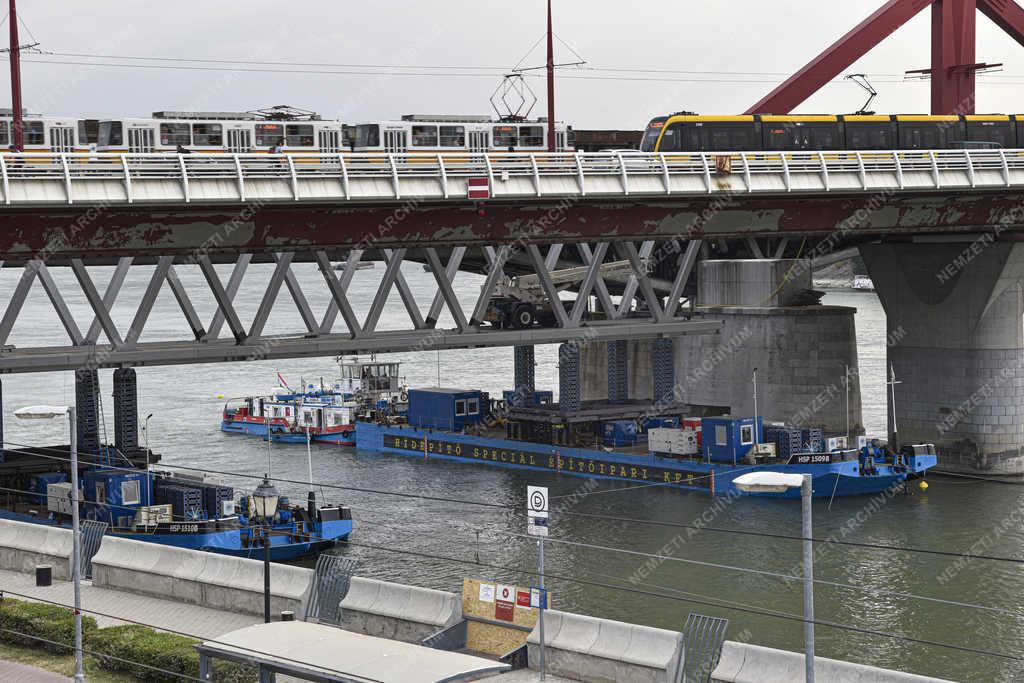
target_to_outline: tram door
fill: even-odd
[[[74,140],[74,129],[70,127],[55,126],[50,129],[50,148],[53,153],[70,153],[75,151]]]
[[[566,139],[566,133],[563,131],[556,131],[555,135],[556,143],[556,151],[560,151],[565,150],[567,146]]]
[[[154,131],[150,128],[128,128],[128,145],[130,153],[152,153],[154,150]]]
[[[488,131],[469,131],[468,136],[469,150],[474,153],[486,153],[489,148]]]
[[[384,144],[386,153],[404,154],[408,149],[406,130],[386,130],[384,133]]]
[[[229,129],[227,132],[227,152],[237,154],[246,154],[252,152],[251,137],[251,131],[247,129]]]
[[[320,130],[318,138],[318,145],[321,153],[338,153],[340,150],[340,139],[341,135],[339,131],[333,130]]]

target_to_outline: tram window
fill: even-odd
[[[518,129],[514,126],[495,126],[493,132],[493,141],[494,147],[499,148],[515,147],[519,144],[518,135]]]
[[[364,124],[356,126],[356,147],[380,147],[380,126],[377,124]]]
[[[40,145],[45,144],[44,125],[42,121],[24,121],[24,144],[29,145]]]
[[[668,127],[661,136],[661,142],[658,151],[663,152],[673,152],[682,150],[681,143],[683,129],[682,125],[677,123]],[[650,131],[656,135],[660,133],[660,130]]]
[[[255,129],[255,146],[260,147],[271,147],[277,144],[280,140],[284,138],[284,126],[280,124],[256,124]]]
[[[123,127],[121,121],[105,121],[100,123],[98,144],[101,146],[114,146],[123,144]]]
[[[160,123],[160,144],[164,146],[176,146],[181,145],[186,146],[191,145],[191,132],[189,123]]]
[[[416,147],[436,147],[438,144],[438,127],[435,125],[414,125],[411,130],[412,132],[412,145]]]
[[[811,148],[817,150],[831,150],[839,148],[838,124],[829,124],[825,125],[815,126],[811,129]]]
[[[877,124],[859,125],[847,123],[847,129],[848,147],[857,150],[890,150],[894,148],[893,138],[890,124]]]
[[[900,135],[901,148],[908,149],[941,149],[945,147],[945,132],[940,124],[921,124],[915,125],[901,124]]]
[[[465,128],[462,126],[440,126],[440,147],[465,147]]]
[[[85,120],[79,120],[77,124],[77,128],[78,144],[83,145],[90,143],[86,122]]]
[[[197,146],[219,146],[223,145],[222,124],[193,124],[193,130],[194,144]]]
[[[541,126],[522,126],[519,131],[520,139],[520,146],[527,147],[544,147],[545,129]]]
[[[969,121],[966,128],[968,141],[989,142],[995,143],[1002,147],[1013,147],[1013,135],[1012,124],[1009,122],[977,122]]]
[[[310,147],[314,146],[314,126],[306,124],[299,125],[286,125],[286,146],[298,146]]]
[[[767,130],[766,141],[766,149],[775,151],[780,150],[786,150],[792,148],[792,142],[789,128],[779,126],[771,128]]]
[[[571,127],[567,127],[567,147],[570,149],[575,149],[575,132]]]
[[[10,144],[8,122],[0,122],[0,145],[5,147]]]

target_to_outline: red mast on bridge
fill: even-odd
[[[16,9],[16,0],[9,0],[9,44],[12,99],[12,146],[17,151],[24,151],[24,134],[22,110],[22,100],[20,62],[20,47],[18,31],[18,23]]]
[[[933,114],[969,114],[975,111],[975,75],[977,71],[994,65],[978,63],[976,57],[976,11],[982,12],[1018,42],[1024,45],[1024,9],[1014,0],[888,0],[886,4],[753,106],[746,113],[789,113],[861,57],[927,7],[932,7],[932,68],[911,72],[930,75],[932,86],[931,109]]]
[[[548,0],[547,5],[547,62],[546,66],[547,74],[547,98],[548,132],[548,152],[557,152],[555,132],[555,70],[553,36],[552,0]]]

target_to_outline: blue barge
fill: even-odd
[[[936,464],[934,452],[904,456],[902,464],[875,460],[873,467],[865,468],[866,459],[860,451],[851,459],[842,453],[798,454],[788,462],[748,465],[667,458],[652,453],[638,454],[533,443],[500,438],[418,428],[407,425],[391,425],[359,422],[356,430],[357,448],[431,460],[441,460],[610,480],[655,484],[719,495],[754,495],[770,497],[799,498],[799,490],[780,494],[745,494],[733,485],[734,478],[746,472],[763,471],[809,474],[813,476],[814,496],[823,497],[871,494],[887,490],[913,476],[920,476]]]
[[[115,463],[113,449],[104,445],[101,465],[84,453],[79,465],[80,519],[107,523],[106,535],[242,557],[262,558],[265,539],[273,561],[291,560],[326,550],[349,537],[353,527],[350,510],[344,506],[317,504],[311,495],[306,505],[293,505],[286,496],[277,496],[270,518],[257,518],[252,495],[236,495],[234,488],[195,477],[151,470],[122,455]],[[62,449],[4,450],[4,469],[19,473],[0,477],[9,493],[0,505],[0,517],[31,523],[71,527],[71,487],[65,446],[63,457],[49,454]]]

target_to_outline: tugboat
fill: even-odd
[[[537,396],[512,407],[504,401],[492,402],[484,392],[470,389],[410,389],[407,414],[357,423],[357,448],[433,460],[443,460],[658,485],[704,492],[713,495],[759,495],[775,497],[799,497],[799,493],[744,493],[732,483],[738,475],[755,470],[813,475],[815,497],[869,494],[885,491],[925,472],[937,463],[933,444],[922,444],[893,448],[875,439],[848,449],[845,436],[825,440],[822,430],[769,425],[760,417],[727,417],[683,418],[679,415],[652,415],[649,405],[595,402],[567,412]]]
[[[322,378],[315,384],[302,380],[300,389],[292,389],[278,372],[279,386],[270,394],[231,399],[226,402],[222,414],[221,431],[258,437],[284,443],[327,443],[353,447],[356,443],[355,426],[357,419],[375,419],[385,411],[401,411],[407,399],[406,388],[399,375],[400,364],[396,362],[363,361],[356,357],[338,357],[340,377],[326,386]]]

